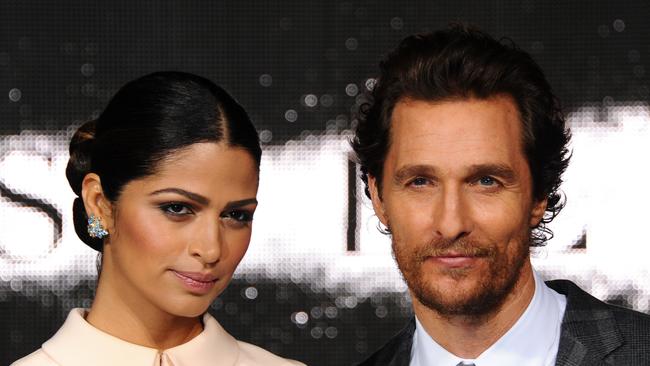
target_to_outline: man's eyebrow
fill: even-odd
[[[203,205],[208,205],[210,201],[209,199],[199,194],[188,191],[180,188],[176,188],[170,187],[171,188],[166,188],[154,191],[149,194],[150,196],[155,195],[166,193],[173,193],[181,195],[186,197],[191,200]]]
[[[479,164],[470,166],[468,172],[468,176],[472,178],[478,178],[484,176],[495,176],[503,179],[506,181],[512,181],[516,179],[517,175],[514,170],[510,167],[506,165],[502,164]]]
[[[482,176],[493,176],[501,178],[507,181],[514,181],[517,175],[511,167],[503,164],[493,164],[481,164],[471,165],[468,169],[466,175],[471,179],[478,178]],[[436,177],[438,174],[438,170],[433,165],[423,165],[407,165],[397,170],[393,179],[396,183],[400,183],[412,177],[417,176]]]
[[[226,204],[223,210],[225,211],[242,207],[251,204],[256,204],[259,202],[254,198],[250,198],[246,199],[234,201],[231,201]]]
[[[437,170],[434,166],[428,165],[419,164],[417,165],[408,165],[404,166],[397,170],[395,174],[393,179],[396,183],[400,183],[411,177],[416,176],[422,175],[431,177],[437,175]]]

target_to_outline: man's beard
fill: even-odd
[[[487,245],[465,238],[457,240],[439,240],[419,248],[414,251],[406,249],[404,243],[399,243],[397,237],[393,237],[393,253],[403,277],[412,293],[420,303],[444,317],[465,316],[472,318],[479,318],[489,315],[498,310],[512,290],[520,277],[522,269],[529,255],[529,233],[522,233],[519,241],[510,244],[519,246],[515,248],[501,248],[504,252],[500,251],[495,245]],[[443,255],[452,251],[464,255],[478,257],[487,262],[487,272],[477,275],[475,268],[460,268],[434,269],[456,281],[460,281],[469,276],[475,277],[475,282],[469,290],[452,293],[453,289],[445,289],[436,284],[435,276],[429,276],[423,272],[423,264],[427,257]]]

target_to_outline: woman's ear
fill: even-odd
[[[104,194],[100,177],[94,173],[89,173],[84,178],[82,182],[82,197],[88,218],[92,215],[99,218],[104,228],[110,233],[111,233],[114,226],[112,204]]]

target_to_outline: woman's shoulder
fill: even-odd
[[[293,360],[282,358],[262,348],[246,342],[237,341],[240,351],[238,362],[237,364],[243,366],[261,365],[278,366],[304,366],[303,363]]]
[[[52,356],[47,354],[53,349],[47,349],[46,345],[54,339],[61,338],[65,339],[64,332],[61,330],[74,321],[75,316],[81,319],[84,309],[72,309],[61,328],[57,332],[57,333],[44,343],[43,347],[20,359],[11,364],[10,366],[33,366],[31,365],[55,366],[59,365]],[[73,333],[70,337],[74,337]]]
[[[49,357],[47,355],[42,349],[39,349],[34,352],[14,362],[9,366],[57,366],[57,364]]]

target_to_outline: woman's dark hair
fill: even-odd
[[[155,173],[160,162],[172,153],[196,143],[205,142],[225,142],[230,146],[243,148],[249,152],[259,167],[261,156],[261,150],[257,133],[245,110],[225,90],[206,79],[192,74],[179,72],[157,72],[139,78],[124,85],[110,101],[101,115],[95,120],[86,123],[77,130],[70,143],[70,158],[65,172],[70,185],[77,196],[73,204],[74,229],[83,242],[101,252],[104,240],[90,237],[87,232],[87,216],[81,196],[82,182],[87,174],[93,172],[99,176],[104,194],[111,202],[116,201],[125,185],[129,182]]]
[[[472,98],[485,99],[500,95],[509,95],[517,105],[522,123],[522,138],[524,150],[533,180],[533,195],[536,200],[547,199],[547,208],[544,217],[532,234],[530,246],[539,246],[552,237],[552,232],[546,226],[565,205],[559,187],[562,181],[561,177],[568,164],[569,158],[567,147],[570,137],[559,103],[542,71],[529,54],[521,50],[511,41],[498,41],[482,31],[456,24],[445,30],[407,37],[380,62],[380,74],[370,95],[368,104],[362,105],[355,136],[351,143],[359,161],[368,196],[368,175],[376,177],[380,192],[384,163],[390,143],[390,128],[392,114],[395,104],[404,99],[435,101]]]

